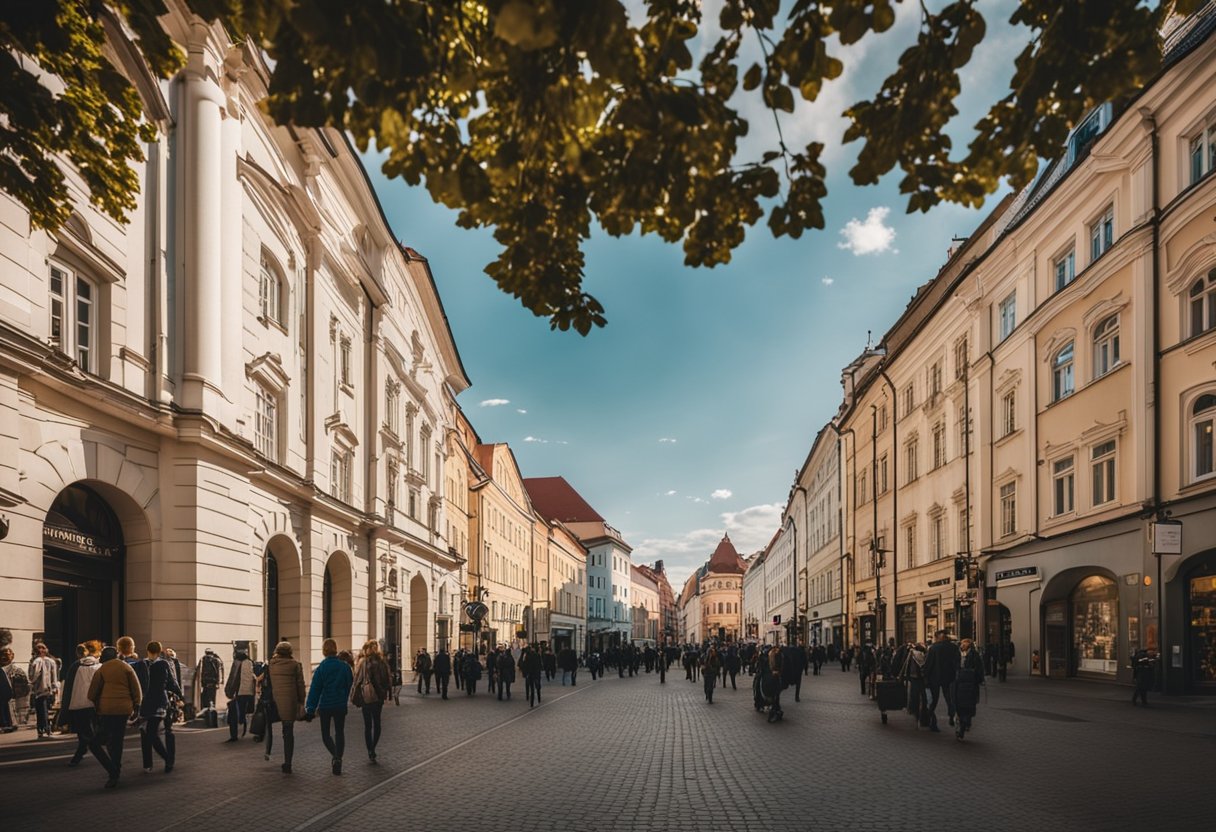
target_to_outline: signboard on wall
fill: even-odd
[[[1182,551],[1182,522],[1175,520],[1160,520],[1150,524],[1150,538],[1152,545],[1152,552],[1156,555],[1180,555]]]

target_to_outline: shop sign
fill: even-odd
[[[1014,580],[1031,578],[1038,581],[1038,570],[1037,566],[1027,566],[1008,570],[999,571],[995,573],[995,582],[998,583],[1014,581]]]
[[[1150,526],[1150,531],[1153,555],[1180,555],[1182,551],[1182,521],[1170,520],[1155,521]]]
[[[943,578],[927,582],[929,587],[934,587],[947,585],[951,583],[951,578]]]
[[[115,553],[113,547],[99,543],[94,536],[85,533],[74,527],[67,527],[49,524],[44,524],[43,530],[44,544],[54,548],[64,549],[87,555],[102,557],[113,557]]]

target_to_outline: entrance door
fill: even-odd
[[[96,492],[84,485],[78,484],[65,488],[57,497],[46,517],[43,534],[44,628],[46,642],[53,656],[70,661],[75,655],[75,645],[91,639],[113,642],[122,627],[123,544],[120,524],[111,508]]]
[[[393,607],[386,607],[384,623],[384,648],[386,659],[389,663],[390,669],[396,678],[402,667],[402,628],[401,609]]]
[[[1059,600],[1046,604],[1044,608],[1044,629],[1045,671],[1047,676],[1062,678],[1068,676],[1069,669],[1068,652],[1067,601]]]

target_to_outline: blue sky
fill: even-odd
[[[917,287],[943,265],[952,235],[969,234],[1000,195],[978,212],[942,205],[928,214],[906,215],[894,175],[873,187],[855,188],[846,177],[856,148],[838,141],[846,123],[838,114],[854,100],[872,95],[915,33],[916,6],[903,4],[893,30],[843,51],[846,73],[827,88],[815,107],[801,106],[784,124],[788,144],[800,147],[813,137],[826,141],[829,173],[825,231],[775,241],[761,221],[724,268],[684,268],[681,248],[651,238],[594,236],[588,244],[585,286],[605,306],[609,325],[586,336],[555,332],[495,286],[482,270],[498,253],[490,232],[457,229],[455,213],[433,203],[425,190],[383,178],[374,155],[365,161],[397,237],[429,258],[472,386],[459,400],[484,441],[510,443],[526,476],[563,475],[634,546],[635,562],[665,561],[674,587],[709,556],[725,531],[745,556],[763,547],[776,529],[788,491],[817,431],[832,416],[840,400],[839,369],[865,347],[868,329],[878,338],[894,322]],[[980,2],[990,33],[964,74],[956,147],[986,106],[1006,91],[1014,56],[1023,44],[1006,24],[1010,2]],[[770,117],[759,111],[751,118],[755,145],[773,138]],[[716,19],[717,2],[706,2],[707,20]]]

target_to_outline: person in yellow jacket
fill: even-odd
[[[134,669],[118,655],[116,648],[107,646],[101,653],[101,666],[92,677],[88,697],[95,706],[107,745],[111,766],[105,788],[113,788],[117,785],[121,769],[124,736],[129,719],[138,715],[142,699],[142,691]]]

